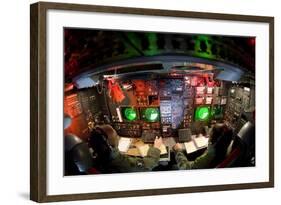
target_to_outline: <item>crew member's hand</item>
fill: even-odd
[[[162,137],[156,137],[154,141],[154,147],[160,149],[161,145],[163,144]]]
[[[183,148],[182,144],[178,143],[176,143],[173,148],[175,151],[179,151],[183,150]]]

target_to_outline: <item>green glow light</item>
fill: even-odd
[[[196,109],[195,116],[195,120],[203,121],[208,120],[208,119],[210,115],[210,111],[209,107],[199,107]]]
[[[210,46],[209,42],[211,39],[211,37],[204,35],[198,35],[197,37],[196,35],[195,42],[195,54],[196,56],[205,58],[209,59],[213,59],[216,57],[212,55],[210,51]],[[205,42],[205,43],[207,47],[207,52],[202,52],[200,46],[201,42]]]
[[[155,55],[159,53],[157,43],[157,37],[156,33],[147,33],[146,35],[148,39],[149,43],[149,50],[144,51],[147,55],[152,56],[150,55]]]
[[[147,108],[144,113],[145,117],[148,121],[153,122],[157,121],[159,118],[159,112],[157,108]]]
[[[137,116],[136,110],[133,108],[125,108],[124,113],[125,118],[130,121],[132,121],[136,120]]]

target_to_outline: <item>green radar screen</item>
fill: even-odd
[[[200,106],[202,107],[197,107],[195,113],[195,121],[204,121],[208,120],[211,115],[210,111],[210,107],[204,106]]]
[[[123,117],[128,121],[135,121],[137,118],[137,110],[135,108],[129,107],[125,107],[127,108],[123,108]]]
[[[150,108],[145,108],[141,110],[142,118],[143,119],[148,122],[155,122],[159,121],[160,114],[159,112],[159,108],[149,107]]]

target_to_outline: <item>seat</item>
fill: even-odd
[[[255,127],[252,123],[248,121],[248,122],[244,124],[234,139],[231,143],[229,149],[229,151],[226,157],[221,163],[216,166],[216,168],[235,167],[237,167],[254,166],[255,150]]]
[[[221,168],[230,167],[234,166],[234,165],[237,161],[243,152],[243,147],[241,146],[236,146],[235,148],[231,147],[231,151],[228,153],[226,158],[220,163],[215,167],[217,168]]]
[[[65,152],[65,169],[66,175],[75,175],[88,174],[93,172],[93,163],[92,156],[89,149],[88,145],[82,140],[78,137],[72,134],[69,134],[65,136],[65,148],[64,146]]]

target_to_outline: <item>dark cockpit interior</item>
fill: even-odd
[[[117,147],[121,155],[139,160],[136,166],[142,167],[141,161],[149,154],[148,147],[152,146],[156,139],[161,138],[160,156],[156,164],[148,171],[165,171],[178,169],[177,163],[181,159],[174,148],[175,144],[180,144],[183,156],[190,162],[195,162],[187,167],[218,168],[255,166],[255,37],[237,36],[220,36],[200,34],[187,34],[125,31],[96,30],[72,28],[64,28],[64,77],[65,149],[65,175],[108,173],[119,172],[114,170],[106,171],[96,164],[94,150],[89,141],[98,126],[109,125],[117,132],[119,143]],[[229,142],[223,145],[226,152],[219,162],[203,167],[193,165],[209,149],[210,143],[209,137],[214,134],[213,127],[219,124],[225,124],[232,132]],[[220,141],[224,136],[217,137]],[[137,168],[127,170],[135,171]]]

